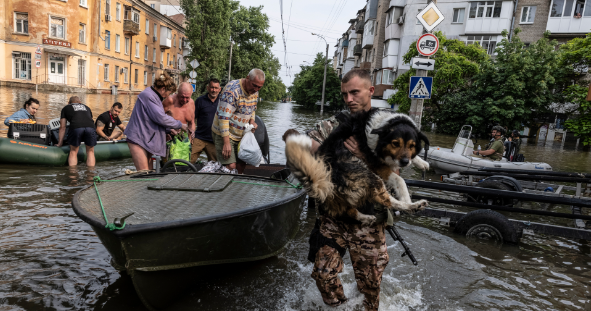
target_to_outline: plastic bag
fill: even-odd
[[[191,149],[191,145],[189,137],[185,134],[174,135],[173,140],[169,142],[169,160],[176,159],[180,159],[190,161]],[[180,163],[176,163],[176,165],[184,166],[187,164]]]
[[[244,134],[239,144],[238,158],[248,164],[257,167],[264,161],[263,157],[262,152],[254,135],[251,130],[255,127],[251,124],[247,124],[244,130]]]
[[[215,173],[238,174],[237,169],[231,170],[230,170],[224,166],[219,162],[215,161],[210,161],[198,172]]]

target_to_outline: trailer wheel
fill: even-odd
[[[501,242],[518,243],[518,238],[515,229],[509,220],[503,215],[492,210],[484,209],[470,212],[463,216],[457,223],[454,232],[462,234],[470,237]]]
[[[509,199],[500,197],[483,195],[477,195],[475,196],[468,196],[468,201],[475,202],[483,204],[492,205],[507,206],[511,206],[515,203],[513,199]],[[509,191],[514,191],[516,190],[500,181],[496,180],[485,180],[478,183],[474,186],[478,187],[490,189],[495,189]]]
[[[188,171],[190,170],[194,172],[198,172],[198,170],[193,164],[188,161],[180,159],[172,159],[164,164],[161,169],[161,171],[165,172],[167,168],[172,166],[174,172],[183,171]],[[187,166],[177,166],[176,163],[182,163],[186,165]]]

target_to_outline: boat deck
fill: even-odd
[[[300,191],[284,181],[259,178],[240,175],[233,175],[203,173],[169,174],[154,180],[123,176],[96,184],[106,213],[110,222],[119,217],[123,217],[131,213],[136,213],[125,220],[128,225],[135,225],[184,220],[230,214],[255,207],[276,203],[285,199]],[[101,224],[105,224],[96,190],[91,186],[81,191],[75,199],[78,207]]]

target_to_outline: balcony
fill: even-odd
[[[140,32],[140,25],[134,21],[132,20],[126,20],[128,19],[124,20],[123,29],[124,34],[127,35],[134,36],[139,34]]]
[[[364,31],[364,23],[362,21],[358,21],[356,25],[355,26],[355,32],[358,34],[362,34]]]
[[[172,45],[172,31],[170,28],[161,26],[160,29],[160,48],[163,49],[170,49]]]
[[[353,55],[357,56],[361,56],[362,54],[362,49],[361,44],[358,44],[354,46]]]
[[[346,39],[342,42],[342,47],[344,48],[349,46],[349,41],[350,40]]]

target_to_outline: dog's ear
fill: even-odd
[[[390,127],[389,124],[380,128],[374,129],[369,133],[374,134],[375,134],[379,136],[383,135],[389,132],[390,131]]]
[[[418,134],[418,136],[419,140],[423,141],[425,144],[430,145],[430,143],[426,135],[419,131]]]

